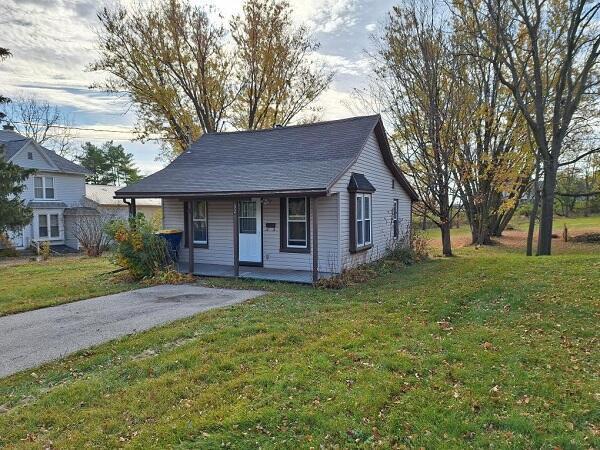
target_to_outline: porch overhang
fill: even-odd
[[[280,190],[272,191],[268,190],[246,191],[229,191],[207,192],[163,192],[159,191],[149,192],[116,192],[114,198],[117,199],[143,198],[163,198],[186,199],[198,199],[225,198],[238,199],[243,198],[266,197],[304,196],[311,197],[325,196],[329,191],[325,188],[317,188],[315,189],[289,190]]]

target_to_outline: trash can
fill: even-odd
[[[173,260],[176,261],[178,260],[178,251],[181,241],[183,233],[181,230],[169,229],[159,230],[156,234],[166,240],[168,246],[169,252]]]

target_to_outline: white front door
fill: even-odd
[[[239,259],[241,263],[262,263],[262,234],[261,211],[261,204],[260,199],[252,199],[240,201],[239,223]]]

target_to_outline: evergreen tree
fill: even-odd
[[[128,184],[136,181],[141,178],[136,167],[133,164],[133,155],[130,153],[126,153],[124,147],[120,144],[115,145],[112,141],[108,141],[99,147],[87,141],[82,147],[83,153],[77,158],[80,164],[92,172],[85,180],[91,184],[119,185]]]
[[[0,235],[4,235],[8,231],[14,231],[30,223],[32,216],[32,212],[30,208],[25,205],[24,200],[20,197],[25,188],[25,180],[36,171],[33,169],[24,169],[10,162],[7,162],[0,156]]]

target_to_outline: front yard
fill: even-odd
[[[79,256],[56,257],[44,262],[30,262],[13,265],[4,264],[0,266],[0,316],[74,301],[87,298],[110,294],[135,288],[136,284],[116,280],[109,272],[117,268],[106,258],[90,258]]]
[[[542,258],[527,258],[502,245],[486,249],[460,248],[456,258],[439,259],[384,275],[364,285],[333,292],[292,285],[237,281],[237,285],[272,289],[270,295],[236,306],[211,312],[101,346],[38,369],[0,380],[0,446],[74,448],[93,447],[265,448],[367,447],[484,448],[600,448],[600,347],[598,339],[600,332],[600,248],[585,245],[582,251]],[[100,288],[75,280],[69,283],[71,294]],[[83,277],[82,260],[73,262],[73,275]],[[28,272],[17,276],[34,280],[34,273]]]

